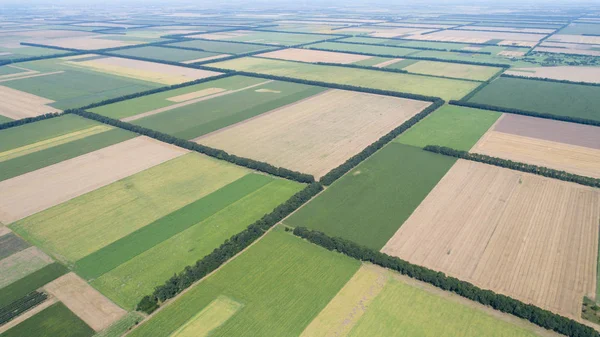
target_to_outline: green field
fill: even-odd
[[[216,308],[223,321],[222,325],[209,332],[211,336],[298,336],[308,323],[319,313],[358,269],[359,262],[339,254],[333,253],[287,233],[278,227],[241,255],[201,282],[159,312],[150,320],[132,332],[131,336],[168,336],[184,325],[197,323],[191,318],[202,320],[197,314],[210,305]],[[224,298],[238,303],[242,306],[233,316],[217,304]]]
[[[98,72],[70,65],[59,59],[44,60],[21,63],[21,67],[47,73],[63,71],[59,73],[2,82],[2,85],[15,89],[30,93],[56,101],[50,105],[59,109],[76,108],[104,100],[147,90],[161,86],[161,84]]]
[[[393,73],[363,69],[355,69],[344,67],[319,65],[304,63],[247,57],[239,59],[210,64],[215,67],[282,76],[317,81],[351,85],[385,90],[389,90],[416,94],[440,97],[444,99],[455,99],[462,98],[476,87],[479,83],[452,79],[437,78],[410,74]]]
[[[539,336],[530,328],[522,327],[497,318],[477,307],[467,305],[445,295],[441,296],[423,289],[418,286],[410,285],[401,280],[391,276],[381,291],[372,301],[367,310],[354,326],[348,335],[352,337],[367,336],[413,336],[434,337],[438,336],[461,337],[477,337],[481,336],[492,337],[510,336],[515,337],[528,337]]]
[[[0,53],[10,53],[5,55],[0,55],[0,60],[11,60],[39,56],[52,55],[56,55],[68,53],[67,51],[45,48],[24,46],[20,46],[17,48],[0,47]]]
[[[385,55],[396,56],[407,56],[419,52],[419,50],[406,48],[400,48],[383,46],[367,45],[350,44],[346,43],[330,42],[325,42],[309,45],[308,48],[323,49],[333,50],[340,51],[354,52]]]
[[[237,90],[264,82],[266,80],[242,76],[232,76],[195,85],[183,87],[178,89],[166,91],[150,95],[144,96],[90,109],[92,112],[116,119],[120,119],[133,116],[156,109],[167,107],[176,103],[168,100],[169,98],[191,93],[202,90],[212,88],[219,88],[227,90]]]
[[[188,50],[182,49],[166,48],[158,46],[144,46],[146,47],[132,48],[113,52],[113,54],[139,57],[162,60],[168,61],[179,62],[189,61],[214,56],[220,54],[218,53]]]
[[[501,115],[501,113],[486,110],[476,109],[450,105],[445,105],[432,113],[417,124],[395,139],[394,141],[400,143],[419,147],[423,147],[429,145],[439,145],[465,151],[469,151],[477,142],[480,138],[494,123]]]
[[[0,308],[1,308],[9,304],[52,281],[68,272],[67,268],[58,263],[52,263],[22,278],[17,281],[6,286],[0,289]]]
[[[2,115],[0,115],[0,124],[1,124],[13,121],[11,118],[6,117]]]
[[[3,337],[23,337],[27,336],[44,337],[53,337],[57,336],[66,337],[82,337],[93,336],[95,332],[73,313],[62,303],[58,302],[45,309],[7,331],[2,334]]]
[[[0,69],[0,76],[16,74],[21,73],[27,71],[25,70],[14,67],[8,66],[1,66]]]
[[[501,77],[489,84],[471,98],[469,102],[489,105],[557,115],[595,120],[600,122],[600,114],[597,109],[600,104],[600,87],[533,80]]]
[[[250,34],[223,39],[221,40],[244,42],[250,42],[289,46],[292,45],[307,43],[325,40],[331,37],[323,35],[301,34],[302,33],[297,34],[273,32],[257,31],[248,31]]]
[[[123,334],[136,325],[144,318],[140,313],[136,312],[130,312],[118,321],[114,323],[109,327],[94,335],[94,337],[119,337],[123,336]]]
[[[429,58],[452,61],[465,61],[477,63],[483,63],[504,64],[509,65],[512,67],[535,67],[536,64],[524,61],[518,59],[514,60],[506,57],[486,54],[478,54],[444,51],[434,51],[424,50],[411,55],[412,57]]]
[[[331,236],[339,236],[377,250],[382,248],[455,162],[454,158],[431,153],[412,146],[395,143],[391,143],[342,177],[321,194],[287,219],[285,223],[291,226],[302,226],[321,231]]]
[[[210,52],[230,54],[240,54],[254,52],[262,50],[269,50],[273,48],[267,46],[259,45],[246,44],[227,42],[219,41],[197,40],[188,41],[172,43],[168,45],[176,46],[201,49],[205,51]]]
[[[296,193],[302,186],[296,183],[279,179],[275,179],[262,175],[250,174],[202,199],[193,206],[188,216],[188,228],[147,250],[93,281],[92,285],[120,305],[131,310],[143,296],[152,292],[155,286],[161,284],[175,273],[183,270],[185,266],[192,265],[198,260],[208,254],[234,234],[238,233]],[[227,194],[240,194],[240,190],[246,195],[232,202],[231,197],[225,198],[223,191]],[[225,201],[220,209],[212,204],[217,203],[213,195]],[[176,220],[170,221],[166,220],[165,226],[181,223]],[[233,187],[238,191],[230,191]]]
[[[42,248],[61,261],[72,263],[194,201],[249,173],[248,170],[195,153],[189,153],[126,178],[13,223],[10,227],[28,241]]]
[[[355,62],[352,64],[367,66],[373,66],[380,63],[390,60],[391,60],[391,58],[377,57],[370,57],[370,58],[360,61]]]
[[[198,102],[137,120],[132,123],[138,125],[172,135],[179,138],[192,139],[220,129],[306,98],[322,92],[325,88],[294,83],[277,81],[268,83],[263,79],[258,83],[266,83],[259,86]]]
[[[462,64],[445,62],[423,61],[419,61],[404,67],[403,69],[411,73],[448,77],[481,81],[486,81],[500,71],[502,68]]]

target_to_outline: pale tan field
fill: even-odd
[[[7,224],[38,212],[126,177],[184,154],[188,151],[144,136],[140,136],[84,155],[0,182],[0,221]]]
[[[379,23],[374,26],[381,26],[400,27],[404,27],[425,28],[433,28],[437,29],[442,28],[450,28],[455,26],[457,25],[449,24],[439,24],[419,23],[397,22],[386,22],[382,23]]]
[[[116,75],[170,85],[177,84],[207,77],[219,75],[220,73],[209,71],[182,67],[158,63],[143,61],[114,57],[105,58],[74,63],[68,63],[73,66],[80,66],[90,68],[100,72],[104,72]]]
[[[0,261],[0,289],[36,271],[53,262],[51,258],[36,247],[30,247],[13,254],[1,260]]]
[[[453,63],[426,61],[419,61],[404,68],[403,69],[409,72],[414,73],[449,77],[454,78],[484,81],[490,78],[502,68]]]
[[[354,27],[346,28],[338,30],[338,32],[345,33],[361,33],[366,34],[373,37],[386,38],[390,38],[397,37],[402,35],[411,34],[419,35],[428,32],[435,30],[433,29],[411,28],[401,28],[403,27],[394,28],[384,27],[370,26],[368,27]]]
[[[210,336],[213,330],[219,327],[224,323],[243,307],[243,304],[236,302],[236,301],[225,296],[219,296],[192,318],[171,335],[169,337],[203,337]]]
[[[225,91],[225,89],[219,88],[206,88],[208,89],[204,89],[197,91],[168,98],[166,99],[169,101],[178,103],[201,97],[202,97],[218,93]]]
[[[555,31],[554,29],[525,28],[506,27],[488,26],[462,26],[455,29],[461,30],[482,31],[490,31],[507,32],[528,33],[532,33],[549,34]]]
[[[54,102],[54,101],[28,93],[7,87],[3,86],[0,86],[0,115],[2,115],[16,120],[28,117],[33,117],[47,113],[51,113],[60,112],[60,110],[47,105]]]
[[[400,61],[405,60],[401,58],[397,58],[395,59],[388,60],[374,65],[373,66],[373,67],[382,68],[391,65]]]
[[[538,34],[517,33],[503,32],[473,31],[446,30],[425,35],[421,35],[411,36],[410,38],[433,41],[446,41],[470,43],[483,43],[493,39],[498,39],[511,41],[528,42],[537,42],[544,37],[544,35]]]
[[[543,67],[521,68],[512,68],[504,73],[508,74],[527,77],[552,79],[573,81],[577,82],[600,83],[600,67],[570,66],[555,66],[553,67]]]
[[[79,37],[59,38],[50,40],[44,39],[37,40],[33,42],[59,47],[66,48],[80,49],[83,50],[89,50],[110,48],[126,46],[139,43],[131,41],[125,41],[102,39],[101,37],[91,36],[87,36],[85,37]]]
[[[595,297],[598,242],[598,222],[600,218],[600,190],[575,184],[470,161],[459,160],[383,248],[383,252],[470,282],[484,289],[489,289],[580,321],[582,300],[584,296]]]
[[[371,56],[358,55],[334,52],[291,48],[260,54],[256,56],[276,59],[296,61],[307,62],[321,62],[347,64],[357,62],[371,58]]]
[[[228,54],[218,54],[220,55],[216,55],[202,58],[190,60],[182,62],[182,63],[187,64],[189,64],[199,62],[212,60],[219,59],[224,57],[231,56]]]
[[[44,286],[43,289],[58,299],[95,331],[100,331],[108,327],[128,313],[105,297],[99,292],[93,288],[77,275],[72,272],[58,278]]]
[[[512,51],[505,50],[500,52],[496,55],[502,56],[511,57],[511,58],[524,56],[526,52]]]
[[[557,34],[552,36],[547,40],[550,42],[556,41],[559,42],[576,43],[585,44],[600,44],[600,36],[593,36],[575,35]]]
[[[577,49],[550,47],[537,47],[536,46],[535,51],[541,52],[554,53],[561,53],[574,54],[583,55],[596,56],[600,56],[600,51],[591,50],[589,49]]]
[[[0,325],[0,334],[1,334],[22,322],[38,313],[52,305],[57,302],[56,298],[49,296],[45,301],[31,309],[25,312],[14,318],[14,319],[3,325]]]
[[[490,131],[485,134],[471,150],[471,152],[484,154],[495,157],[551,168],[589,177],[600,178],[600,150],[596,149],[529,137],[522,136],[494,131]]]
[[[339,165],[429,105],[427,102],[339,90],[330,90],[301,101],[269,112],[233,126],[196,139],[196,142],[220,149],[241,156],[261,160],[277,166],[311,174],[318,178]]]

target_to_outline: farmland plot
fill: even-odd
[[[290,48],[281,50],[269,52],[257,55],[257,56],[261,57],[285,60],[293,61],[310,62],[314,63],[319,62],[335,63],[346,64],[353,63],[369,59],[372,57],[353,54],[348,54],[324,51],[305,49]]]
[[[211,40],[218,40],[233,41],[255,43],[260,43],[276,45],[293,45],[314,42],[327,39],[329,37],[320,35],[304,34],[300,33],[296,34],[272,32],[257,31],[240,30],[235,31],[201,34],[187,36],[190,38],[199,38]]]
[[[383,248],[383,252],[470,282],[482,288],[495,291],[574,319],[579,319],[583,296],[595,297],[596,288],[596,259],[598,248],[598,222],[600,218],[600,190],[475,162],[459,160]]]
[[[131,56],[162,60],[176,62],[191,63],[210,60],[228,56],[228,54],[216,53],[181,49],[167,48],[156,46],[143,46],[143,47],[127,49],[114,52],[113,53],[117,55]]]
[[[577,82],[600,83],[600,67],[570,66],[557,66],[553,67],[520,68],[510,69],[504,73],[511,75],[545,79],[543,78]]]

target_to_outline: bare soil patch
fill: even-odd
[[[600,218],[600,190],[579,185],[470,161],[459,160],[383,248],[383,252],[464,280],[483,288],[493,290],[579,321],[583,296],[594,296],[596,289],[596,272],[598,244],[598,222]]]
[[[188,151],[144,136],[140,136],[69,160],[0,182],[0,220],[4,223],[10,223],[81,195],[186,153]]]
[[[237,155],[256,159],[297,171],[313,174],[317,179],[366,147],[427,106],[427,102],[339,90],[330,90],[301,101],[266,113],[228,128],[194,139],[199,143],[224,150]]]
[[[62,302],[74,313],[93,329],[98,332],[108,327],[125,315],[127,312],[109,300],[93,288],[77,275],[71,272],[55,280],[44,286],[44,290],[51,294]]]
[[[54,102],[54,101],[22,91],[3,86],[0,86],[0,114],[15,120],[29,117],[33,117],[47,113],[61,112],[60,110],[47,105]]]
[[[261,54],[257,56],[285,60],[308,62],[323,62],[345,64],[353,63],[371,58],[371,56],[358,55],[334,52],[291,48]]]
[[[543,67],[521,68],[512,68],[506,72],[506,74],[513,75],[537,78],[544,78],[560,80],[566,80],[578,82],[600,83],[600,67],[570,66],[556,66],[554,67]]]

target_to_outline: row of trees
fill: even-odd
[[[152,295],[148,295],[141,299],[135,310],[143,311],[149,314],[158,308],[161,303],[177,295],[197,281],[201,279],[247,247],[272,227],[320,192],[323,188],[319,183],[314,183],[309,185],[282,204],[276,207],[271,213],[267,214],[252,224],[246,230],[234,235],[211,253],[198,261],[194,265],[186,267],[183,271],[167,280],[163,285],[156,287]]]
[[[33,291],[25,296],[15,301],[4,307],[0,308],[0,326],[10,321],[21,314],[27,311],[41,303],[47,299],[48,295],[42,292]]]
[[[502,74],[501,78],[502,77],[510,78],[523,79],[540,81],[551,82],[569,84],[581,85],[592,86],[600,86],[600,83],[594,83],[578,81],[560,80],[559,79],[543,78],[535,77],[535,78],[524,76],[515,75],[507,74]]]
[[[428,47],[413,46],[405,47],[400,45],[396,45],[380,43],[353,42],[349,41],[340,41],[338,42],[349,44],[363,45],[372,46],[377,46],[397,48],[422,50],[431,51],[455,52],[472,54],[476,54],[491,55],[491,52],[473,51],[469,50],[453,49],[438,48]],[[364,36],[364,38],[371,38],[370,36]]]
[[[537,325],[571,337],[585,337],[600,336],[598,332],[591,328],[573,320],[553,313],[530,304],[526,304],[516,299],[479,288],[472,284],[429,269],[421,266],[412,264],[399,258],[390,256],[385,254],[357,244],[351,241],[336,237],[330,237],[321,232],[310,230],[302,227],[298,227],[292,232],[296,235],[331,251],[336,251],[359,260],[373,263],[382,267],[391,269],[415,279],[426,282],[444,290],[449,291],[497,310],[528,320]]]
[[[345,162],[324,175],[319,182],[327,186],[330,185],[361,162],[369,157],[395,138],[444,104],[444,100],[438,99],[431,105],[419,113],[415,115],[387,134],[367,147],[359,153],[350,158]]]
[[[47,113],[49,114],[40,115],[38,116],[25,118],[8,122],[0,124],[0,130],[6,129],[26,124],[46,119],[57,117],[61,115],[61,113]]]
[[[333,52],[337,52],[360,55],[381,57],[390,58],[396,58],[400,57],[404,59],[409,59],[440,62],[453,63],[472,65],[482,66],[486,66],[504,68],[508,68],[511,66],[507,64],[503,64],[484,62],[477,62],[462,60],[454,60],[450,61],[446,59],[431,57],[405,56],[392,55],[388,54],[369,53],[365,52],[347,51],[343,51],[337,50],[318,47],[307,47],[307,49],[326,51]]]
[[[39,56],[27,57],[11,59],[3,60],[0,61],[0,66],[16,63],[20,63],[34,61],[53,58],[73,56],[83,54],[83,52],[74,52],[55,54]]]
[[[503,68],[491,77],[485,81],[483,82],[477,87],[461,99],[460,101],[465,102],[472,98],[474,96],[485,87],[497,78],[502,75],[506,68]]]
[[[593,120],[576,117],[555,115],[553,114],[528,111],[512,108],[505,107],[501,107],[484,104],[469,102],[461,100],[460,101],[452,100],[448,104],[473,108],[482,109],[506,113],[510,113],[541,118],[550,119],[569,122],[588,125],[600,126],[600,121]]]
[[[197,152],[255,170],[303,183],[310,183],[314,182],[314,176],[294,171],[281,167],[277,167],[267,163],[233,155],[224,151],[182,139],[150,129],[124,122],[80,109],[73,109],[71,110],[66,110],[65,113],[71,113],[106,124],[114,126],[140,134],[171,144]]]
[[[468,152],[441,146],[427,145],[424,150],[436,153],[454,157],[483,163],[511,169],[534,174],[565,181],[577,183],[583,185],[594,187],[600,187],[600,179],[573,174],[564,171],[560,171],[549,168],[503,159],[486,155]]]

